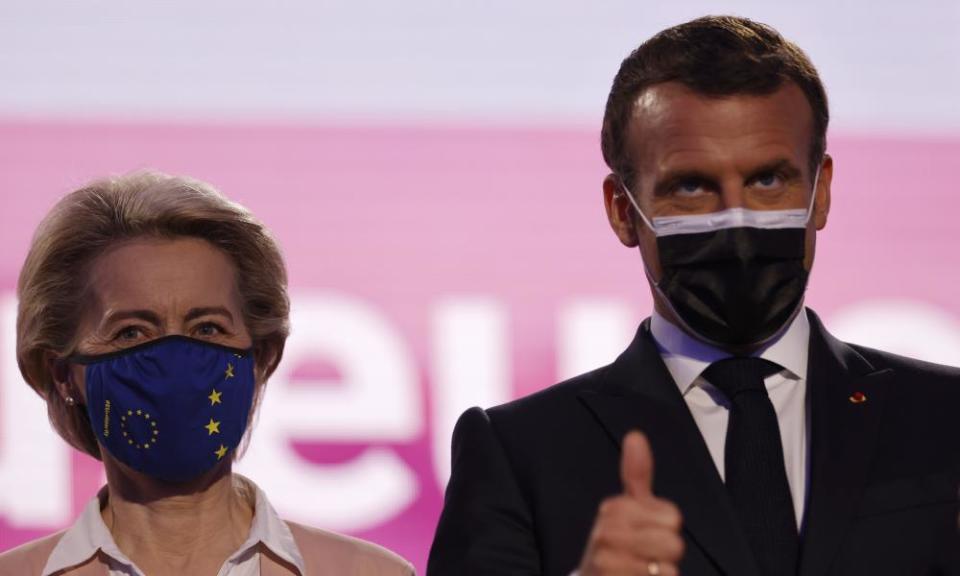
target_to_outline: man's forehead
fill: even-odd
[[[800,125],[812,123],[812,111],[801,89],[794,82],[786,81],[772,93],[762,94],[739,93],[728,95],[708,95],[700,93],[679,82],[666,82],[647,87],[634,98],[631,116],[631,127],[635,129],[637,124],[652,127],[688,124],[695,126],[705,120],[715,122],[724,120],[759,121]]]
[[[635,98],[628,131],[628,145],[635,162],[653,161],[659,164],[663,158],[655,158],[678,148],[690,151],[700,150],[733,153],[742,148],[785,148],[804,155],[808,152],[813,133],[812,111],[802,91],[793,82],[786,82],[773,93],[760,95],[740,94],[725,96],[709,96],[701,94],[678,82],[669,82],[648,87]]]

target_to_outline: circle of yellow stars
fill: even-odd
[[[157,421],[147,412],[139,409],[137,410],[127,410],[125,414],[121,415],[120,421],[122,436],[127,440],[128,444],[133,446],[138,449],[148,449],[157,442],[159,434],[159,430],[157,426]],[[141,442],[133,438],[127,428],[127,423],[128,419],[132,420],[135,418],[139,418],[149,423],[151,434]]]

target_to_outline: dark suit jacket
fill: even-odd
[[[619,477],[620,441],[627,431],[638,428],[647,434],[654,454],[654,493],[677,504],[683,513],[686,551],[680,567],[683,576],[753,576],[758,574],[745,541],[737,527],[729,498],[704,442],[644,323],[629,348],[612,364],[521,399],[486,411],[474,408],[462,414],[453,434],[453,468],[428,565],[428,576],[493,575],[568,575],[577,568],[600,501],[623,491]],[[958,474],[960,459],[960,370],[921,362],[841,342],[829,335],[811,311],[811,337],[807,380],[811,421],[810,477],[802,537],[801,576],[901,576],[960,575],[960,538],[958,534]],[[867,401],[855,404],[848,399],[855,392],[865,393]]]

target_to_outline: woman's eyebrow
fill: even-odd
[[[235,320],[232,314],[226,307],[218,306],[211,306],[209,307],[199,307],[190,309],[185,317],[185,321],[190,321],[203,316],[214,315],[219,315],[224,316],[232,322]]]
[[[109,312],[105,317],[101,323],[103,327],[123,320],[134,319],[139,319],[158,326],[162,323],[159,317],[154,311],[143,309],[136,309],[134,310],[118,310]]]

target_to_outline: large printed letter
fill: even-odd
[[[334,294],[310,294],[293,299],[292,330],[280,368],[267,385],[259,420],[242,467],[270,496],[281,514],[291,519],[336,530],[361,530],[386,522],[417,498],[418,479],[390,448],[370,447],[349,462],[329,466],[307,462],[295,453],[290,441],[367,443],[408,442],[416,439],[422,430],[421,392],[413,358],[399,335],[374,310],[356,299]],[[297,367],[313,360],[335,365],[341,377],[338,381],[293,382],[291,376]]]
[[[960,366],[960,324],[944,309],[917,300],[872,300],[852,304],[832,314],[827,323],[828,329],[840,339],[927,361],[956,366]]]
[[[452,432],[457,419],[463,411],[473,406],[488,407],[508,401],[512,397],[507,332],[507,313],[497,301],[479,298],[449,298],[437,304],[433,314],[430,352],[432,388],[432,433],[434,468],[439,487],[444,490],[450,474],[450,445]]]
[[[636,327],[635,315],[630,307],[620,301],[612,299],[582,299],[569,304],[560,311],[558,323],[559,340],[558,345],[558,370],[560,379],[566,379],[611,363],[628,345]]]
[[[71,519],[70,460],[68,446],[52,429],[48,419],[45,402],[25,383],[17,367],[15,342],[16,302],[10,295],[0,299],[0,395],[0,512],[12,525],[28,527],[60,527]]]

